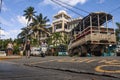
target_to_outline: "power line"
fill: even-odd
[[[79,8],[66,3],[60,0],[56,0],[66,5],[76,9],[82,11],[86,13],[91,13],[89,12]],[[53,1],[55,0],[50,0]]]
[[[113,13],[114,12],[120,8],[120,6],[116,8],[109,12],[109,13]]]
[[[67,7],[61,4],[60,3],[53,0],[50,0],[53,2],[67,9],[80,16],[84,17],[84,16],[71,9],[70,9]]]

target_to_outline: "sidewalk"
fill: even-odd
[[[11,59],[19,59],[23,57],[16,55],[12,55],[10,56],[0,56],[0,60]]]

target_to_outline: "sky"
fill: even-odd
[[[49,23],[51,23],[54,15],[57,14],[60,10],[64,10],[73,18],[81,17],[81,16],[76,14],[69,10],[54,3],[50,0],[3,0],[2,7],[2,9],[0,13],[0,26],[3,30],[0,31],[1,38],[4,39],[8,39],[10,38],[14,39],[18,37],[16,36],[21,32],[21,28],[26,27],[26,25],[27,21],[23,15],[24,14],[24,10],[30,6],[34,7],[36,12],[37,12],[36,14],[37,16],[40,12],[41,14],[42,12],[43,16],[47,16],[50,21]],[[79,8],[84,10],[88,12],[98,12],[102,11],[103,13],[103,11],[108,13],[112,12],[111,13],[114,17],[114,22],[117,23],[115,22],[120,22],[120,0],[61,0],[59,0],[71,5]],[[82,11],[75,9],[71,7],[68,7],[71,9],[80,14],[84,16],[86,16],[89,14]],[[57,0],[54,1],[60,1]],[[116,26],[115,27],[116,29]]]

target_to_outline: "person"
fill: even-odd
[[[7,46],[7,55],[12,55],[13,53],[13,46],[12,42],[9,42]]]
[[[48,46],[46,42],[44,40],[41,44],[41,52],[42,50],[41,56],[44,57],[45,57],[45,56],[47,50],[47,46]]]
[[[30,54],[31,48],[30,41],[29,38],[25,44],[24,49],[25,47],[24,51],[25,49],[26,58],[30,58]]]

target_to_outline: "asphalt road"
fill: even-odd
[[[66,57],[68,56],[56,57],[51,56],[49,57],[42,58],[40,57],[31,57],[30,59],[26,59],[24,56],[22,59],[14,59],[4,60],[0,61],[0,80],[28,80],[26,79],[33,80],[120,80],[120,58],[118,57]]]

